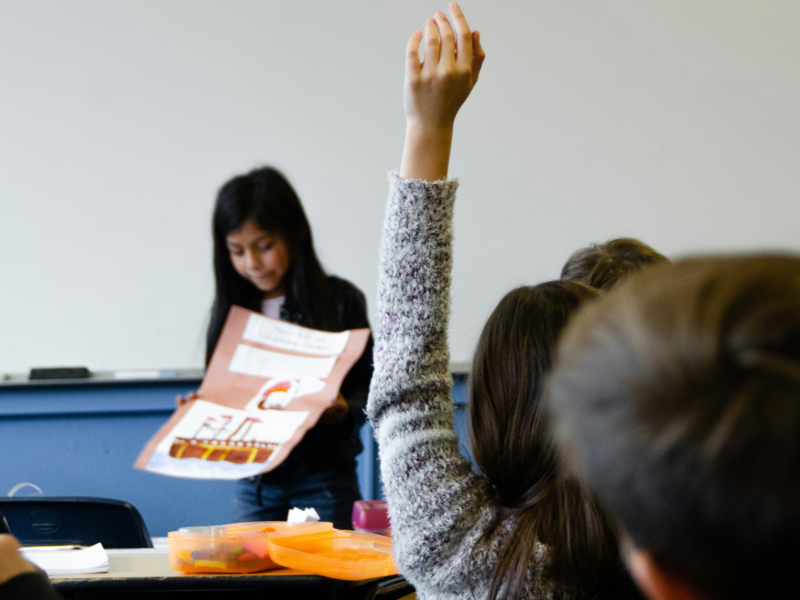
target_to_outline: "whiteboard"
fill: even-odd
[[[216,190],[228,177],[268,163],[284,170],[304,202],[323,264],[330,272],[351,280],[366,293],[374,322],[378,248],[386,193],[386,172],[398,167],[404,132],[402,94],[405,40],[444,2],[357,0],[289,2],[282,0],[3,0],[0,4],[0,269],[2,276],[0,372],[21,372],[36,366],[85,365],[92,369],[200,367],[212,294],[210,215]],[[463,1],[463,9],[481,35],[488,55],[480,82],[457,120],[450,174],[461,181],[456,208],[451,333],[452,360],[468,360],[484,321],[501,296],[514,286],[556,278],[565,259],[577,247],[619,236],[637,236],[673,258],[688,253],[768,249],[800,250],[800,4],[794,0]]]

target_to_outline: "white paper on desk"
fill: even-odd
[[[312,508],[300,509],[296,507],[289,510],[287,517],[287,524],[297,524],[309,522],[319,522],[321,518],[313,507]]]
[[[108,573],[109,565],[108,557],[101,543],[99,543],[87,548],[72,548],[48,550],[40,547],[27,549],[23,547],[20,551],[26,559],[45,571],[50,576],[74,574]]]

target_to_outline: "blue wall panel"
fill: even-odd
[[[128,501],[139,509],[152,535],[159,536],[183,526],[231,522],[235,482],[190,480],[165,477],[133,469],[132,464],[147,441],[174,411],[176,394],[196,388],[199,382],[164,382],[0,387],[0,454],[3,458],[0,474],[0,495],[4,495],[19,482],[33,482],[49,496],[96,496]],[[366,450],[358,457],[358,472],[363,498],[382,498],[377,461],[377,447],[369,425],[363,425],[360,434]],[[456,401],[456,428],[461,436],[465,422],[463,406],[464,389],[463,380],[458,378],[454,394]]]

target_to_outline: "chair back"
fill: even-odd
[[[50,545],[92,545],[99,542],[106,548],[153,548],[152,541],[143,519],[137,509],[127,502],[109,499],[85,497],[20,497],[0,498],[0,513],[5,516],[10,530],[23,546]]]

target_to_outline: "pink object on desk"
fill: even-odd
[[[390,531],[391,527],[388,512],[388,502],[380,500],[359,500],[354,503],[353,507],[352,518],[353,528],[358,531],[364,531],[381,535],[391,535]]]

